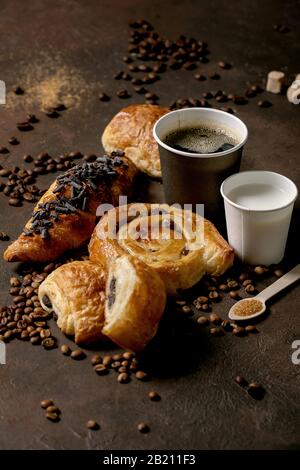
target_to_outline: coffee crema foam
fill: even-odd
[[[199,126],[197,127],[185,127],[168,133],[164,139],[164,142],[169,146],[177,150],[191,153],[204,154],[208,154],[222,152],[230,149],[236,146],[239,142],[237,137],[235,136],[228,130],[216,127],[204,126]]]

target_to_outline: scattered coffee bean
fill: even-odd
[[[18,86],[16,88],[15,86],[14,93],[17,95],[23,95],[24,93],[24,89],[22,87]]]
[[[94,366],[100,364],[102,364],[102,357],[98,354],[91,356],[91,364]]]
[[[219,337],[224,335],[225,333],[223,329],[224,328],[219,327],[215,327],[210,329],[210,334],[213,336]]]
[[[211,322],[215,324],[219,324],[223,321],[222,320],[219,315],[218,315],[214,313],[212,313],[209,317],[210,322]]]
[[[130,351],[125,351],[127,352],[123,353],[123,357],[125,360],[129,360],[133,359],[135,355],[134,353]]]
[[[43,400],[40,402],[40,406],[44,409],[46,409],[51,406],[54,405],[53,401],[49,399],[45,399],[47,400]]]
[[[242,282],[242,286],[244,287],[248,287],[247,286],[252,284],[253,282],[251,279],[247,278]]]
[[[137,429],[140,431],[138,432],[144,433],[148,433],[150,432],[150,428],[149,427],[146,423],[142,422],[138,424]]]
[[[248,393],[251,397],[255,399],[260,400],[264,397],[265,391],[261,384],[260,384],[256,382],[253,382],[249,384]]]
[[[259,107],[264,108],[268,108],[272,106],[272,103],[270,101],[266,100],[260,100],[260,102],[259,100],[257,104],[258,106]]]
[[[72,352],[70,356],[72,359],[77,360],[81,360],[85,358],[86,358],[86,354],[80,349],[79,349],[72,351]]]
[[[46,416],[47,419],[53,422],[57,422],[60,421],[60,416],[58,414],[54,413],[49,413],[47,412],[45,416]]]
[[[17,128],[22,132],[27,132],[32,130],[35,128],[28,122],[20,122],[22,123],[17,123]]]
[[[256,327],[257,326],[251,325],[247,325],[245,328],[246,332],[254,333],[258,333],[258,331]]]
[[[229,294],[230,297],[235,300],[239,298],[240,296],[239,297],[239,292],[237,291],[230,291]]]
[[[216,290],[209,292],[209,299],[215,301],[216,301],[220,300],[220,296]]]
[[[28,114],[27,117],[27,122],[32,123],[38,123],[39,121],[39,120],[36,116],[35,114]]]
[[[50,109],[47,109],[45,113],[47,117],[56,119],[57,118],[61,115],[53,108],[48,108]]]
[[[223,61],[224,60],[222,60],[218,62],[218,66],[223,69],[227,69],[227,70],[231,68],[231,64],[228,63]]]
[[[62,354],[68,356],[70,355],[72,351],[71,352],[71,348],[67,345],[62,345],[60,348]]]
[[[16,137],[12,137],[8,140],[9,144],[14,145],[18,145],[20,143],[18,139]]]
[[[143,371],[137,371],[135,375],[138,380],[144,381],[148,379],[148,374]]]
[[[102,92],[104,93],[100,93],[99,96],[99,100],[105,102],[111,101],[110,100],[110,98],[106,93]]]
[[[182,309],[182,312],[188,315],[192,315],[193,313],[193,312],[190,306],[186,305],[183,305],[181,311]]]
[[[91,430],[99,430],[100,428],[99,424],[96,421],[92,420],[88,420],[86,424],[86,427]]]
[[[0,170],[0,176],[2,177],[6,177],[10,175],[11,175],[11,170],[8,169],[8,168],[4,168]]]
[[[245,287],[245,291],[249,294],[250,294],[254,295],[257,291],[254,285],[253,284],[249,284]]]
[[[23,156],[23,160],[27,163],[31,163],[33,160],[32,156],[28,154],[27,154]]]
[[[278,277],[278,278],[283,276],[284,274],[283,270],[279,269],[276,269],[274,272],[275,276]]]
[[[232,333],[236,336],[245,336],[247,333],[244,327],[238,326],[237,326],[233,329]]]
[[[130,379],[129,375],[125,372],[118,374],[118,382],[122,384],[128,383]]]
[[[5,154],[9,153],[9,149],[5,148],[7,147],[1,146],[0,149],[0,154]]]
[[[98,375],[104,375],[108,374],[109,370],[108,369],[104,363],[104,361],[103,360],[103,364],[99,364],[95,365],[94,370]]]
[[[239,375],[237,377],[236,375],[235,381],[239,386],[244,387],[248,385],[248,382],[247,381],[243,376]]]
[[[259,276],[263,275],[267,273],[269,271],[267,267],[263,266],[256,266],[254,269],[255,274],[257,274]]]
[[[209,78],[213,80],[219,80],[221,78],[219,74],[215,72],[211,72],[209,75]]]
[[[199,324],[202,326],[204,326],[208,325],[209,321],[207,317],[203,316],[199,316],[201,317],[198,317],[197,322]]]
[[[9,236],[4,232],[0,231],[0,241],[7,241],[9,240]]]
[[[149,399],[152,401],[156,401],[156,402],[161,400],[161,398],[159,394],[155,391],[150,391],[148,394]]]
[[[204,81],[206,80],[206,76],[202,74],[196,74],[195,73],[194,78],[199,81]]]
[[[58,415],[62,414],[61,413],[61,411],[57,406],[53,405],[49,405],[46,409],[46,412],[49,413],[54,413]]]
[[[130,96],[129,92],[125,89],[122,89],[117,92],[117,96],[122,99],[126,99],[131,97]]]

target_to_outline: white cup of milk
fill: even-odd
[[[224,200],[228,240],[239,258],[244,262],[255,265],[260,264],[265,265],[278,264],[283,258],[294,204],[298,193],[296,185],[288,178],[275,172],[265,171],[245,171],[233,175],[224,180],[221,186],[221,193]]]

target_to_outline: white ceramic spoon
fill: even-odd
[[[300,264],[296,266],[286,274],[272,284],[257,295],[251,298],[242,299],[234,305],[231,308],[228,315],[230,319],[235,320],[246,320],[254,318],[264,313],[266,309],[266,301],[267,301],[276,294],[290,285],[300,279]],[[246,303],[251,301],[253,299],[260,301],[261,305],[261,309],[255,313],[251,315],[246,316],[242,315],[237,315],[234,313],[237,306],[239,305],[247,307]]]

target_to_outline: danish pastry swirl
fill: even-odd
[[[222,274],[233,262],[233,251],[219,233],[213,224],[196,214],[176,207],[163,204],[128,204],[111,210],[101,219],[93,234],[89,247],[90,259],[100,264],[108,270],[110,260],[126,253],[138,258],[151,267],[159,274],[164,282],[168,295],[175,295],[177,291],[190,288],[200,280],[206,272],[216,275]]]

